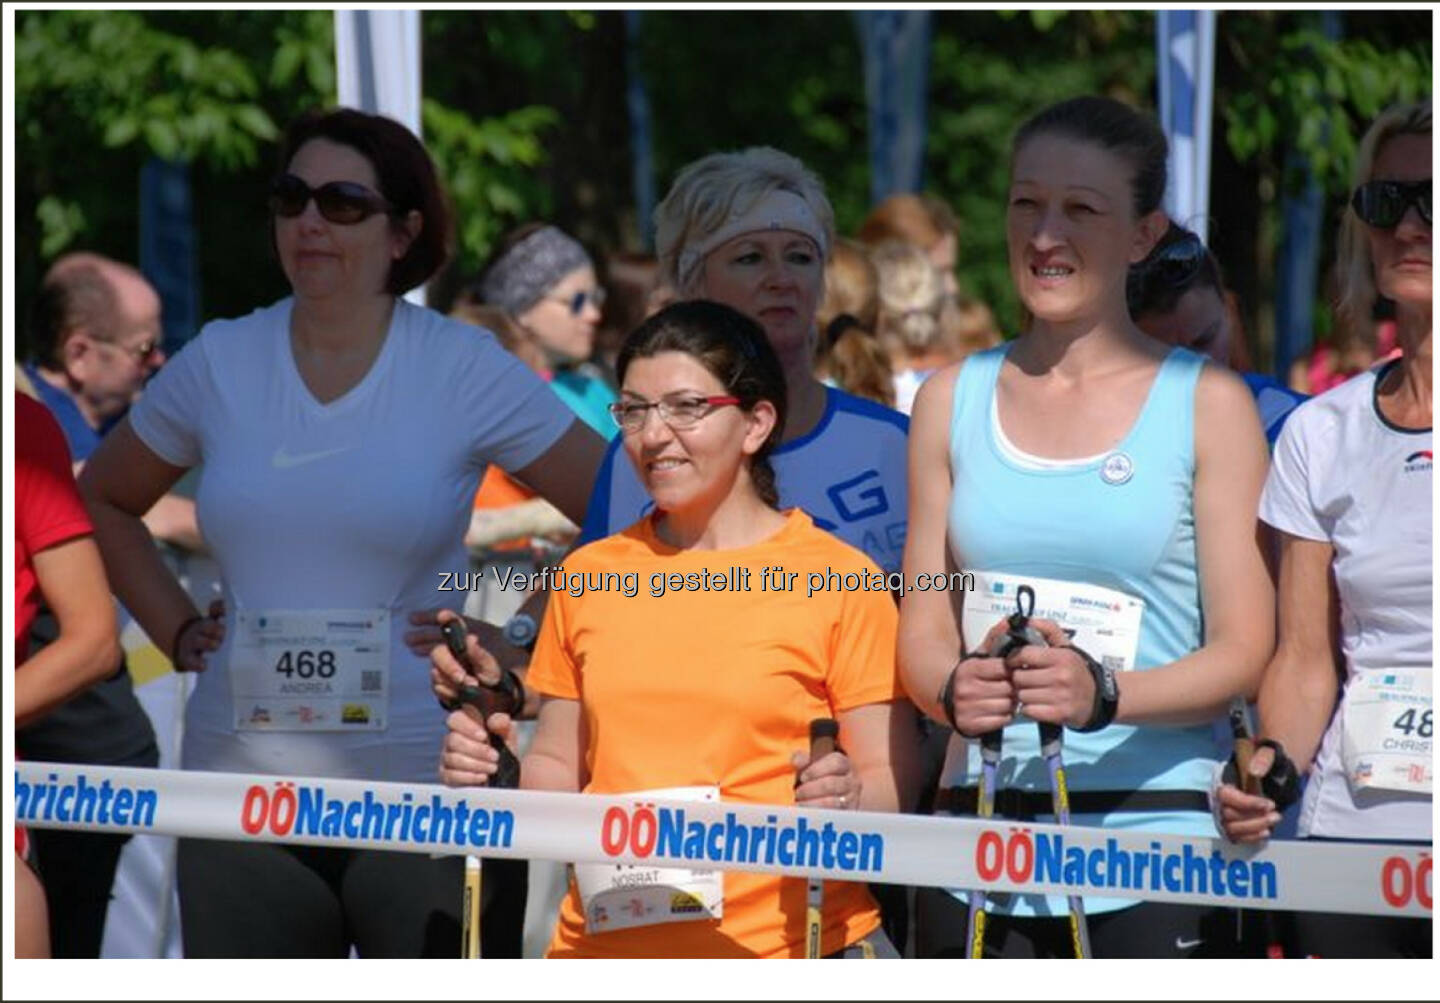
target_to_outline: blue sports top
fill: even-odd
[[[1244,381],[1254,397],[1269,446],[1273,449],[1287,418],[1298,405],[1305,402],[1310,397],[1292,390],[1271,376],[1245,371],[1238,374]]]
[[[949,454],[954,487],[948,514],[949,541],[956,564],[962,571],[985,571],[1085,583],[1120,591],[1144,601],[1135,671],[1166,665],[1196,650],[1204,641],[1193,501],[1195,388],[1205,360],[1189,350],[1174,348],[1163,361],[1134,425],[1116,447],[1093,458],[1071,461],[1027,460],[1003,439],[994,404],[997,381],[1009,344],[969,356],[956,378]],[[1071,790],[1208,790],[1215,748],[1210,726],[1112,725],[1095,733],[1064,732],[1064,758]],[[1006,728],[998,785],[1047,794],[1050,785],[1039,752],[1037,726],[1026,719]],[[1181,833],[1214,834],[1209,813],[1172,811],[1075,816],[1078,824]],[[995,904],[999,912],[1064,915],[1063,898],[1047,907],[1042,896],[1010,896]],[[978,775],[978,751],[962,776],[952,772],[946,784],[974,784]],[[1087,907],[1104,912],[1130,903],[1087,898]]]

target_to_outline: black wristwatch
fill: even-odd
[[[1080,655],[1091,675],[1095,688],[1094,700],[1089,718],[1083,726],[1071,729],[1080,732],[1092,732],[1100,730],[1112,723],[1117,713],[1119,697],[1118,687],[1114,670],[1103,666],[1081,648],[1070,645],[1071,650]]]
[[[522,611],[515,614],[502,626],[502,635],[507,644],[515,648],[520,649],[533,653],[538,633],[538,626],[533,616]]]
[[[512,669],[502,668],[500,682],[491,688],[504,696],[509,702],[511,708],[506,712],[513,716],[518,716],[525,703],[525,695],[524,686],[518,676]]]

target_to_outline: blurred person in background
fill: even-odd
[[[1289,374],[1289,386],[1297,392],[1314,396],[1333,388],[1370,368],[1375,362],[1396,357],[1401,352],[1396,340],[1396,326],[1393,315],[1393,305],[1381,296],[1369,314],[1339,317],[1329,337],[1317,342],[1308,353],[1292,362]]]
[[[857,238],[872,249],[888,241],[904,241],[921,248],[938,271],[943,293],[953,299],[958,299],[960,289],[956,272],[958,261],[958,221],[949,206],[942,200],[932,195],[903,193],[890,196],[878,203],[861,224],[857,232]]]
[[[593,262],[580,243],[556,227],[542,222],[529,222],[514,229],[502,237],[480,275],[478,289],[482,302],[505,311],[526,329],[545,358],[545,374],[553,391],[602,438],[612,437],[614,430],[606,409],[617,398],[608,381],[591,360],[595,352],[596,333],[607,293],[599,284]]]
[[[550,503],[516,480],[498,466],[491,464],[487,468],[475,497],[470,523],[465,536],[466,546],[478,557],[507,554],[536,561],[552,557],[578,533],[578,527]],[[452,307],[449,317],[490,331],[504,348],[539,374],[545,369],[545,357],[527,330],[501,309],[478,302],[473,290],[465,290]]]
[[[1172,221],[1159,242],[1146,258],[1131,267],[1127,276],[1126,293],[1128,307],[1138,327],[1161,342],[1190,349],[1227,368],[1236,369],[1254,397],[1269,444],[1273,447],[1290,412],[1307,398],[1267,375],[1245,371],[1235,361],[1245,354],[1243,332],[1238,328],[1236,312],[1230,308],[1219,264],[1197,235]]]
[[[34,357],[21,367],[40,402],[49,409],[65,433],[76,472],[140,396],[146,381],[163,365],[161,302],[156,290],[139,271],[126,264],[90,252],[74,252],[57,259],[46,274],[30,320]],[[191,499],[166,493],[144,517],[147,527],[156,538],[193,551],[203,547]]]
[[[673,300],[673,293],[662,282],[658,260],[653,255],[630,252],[616,252],[605,261],[605,286],[606,294],[596,338],[596,361],[607,374],[612,373],[616,356],[626,335]]]
[[[825,293],[817,312],[818,337],[815,374],[822,382],[889,407],[894,407],[894,389],[889,360],[875,336],[876,320],[879,308],[876,273],[864,245],[841,237],[836,242],[825,268]]]
[[[492,462],[505,467],[578,522],[604,445],[531,370],[482,332],[402,299],[438,271],[451,250],[451,217],[432,160],[412,132],[392,119],[348,109],[306,112],[287,129],[269,199],[271,238],[292,295],[239,319],[214,321],[170,361],[80,475],[107,571],[121,600],[180,670],[201,673],[185,709],[184,769],[408,782],[429,782],[445,722],[427,687],[422,661],[401,631],[407,614],[438,602],[458,611],[464,592],[437,592],[437,581],[468,568],[462,540],[481,473]],[[459,857],[216,840],[180,839],[177,870],[185,954],[194,957],[347,957],[454,957],[459,953],[463,866]],[[225,619],[201,616],[164,564],[138,517],[189,468],[204,464],[197,501],[224,584]],[[483,938],[491,956],[519,956],[515,907],[486,881]],[[288,682],[308,670],[332,681],[328,697],[296,694]]]
[[[958,299],[952,302],[948,301],[941,317],[944,343],[955,346],[957,353],[957,361],[974,352],[997,346],[1004,340],[997,321],[990,307],[982,301],[962,294]]]
[[[920,385],[935,371],[957,360],[957,353],[945,341],[941,318],[946,299],[941,277],[928,256],[916,245],[900,241],[887,241],[872,249],[870,256],[878,277],[878,302],[877,337],[890,358],[897,409],[908,415]]]

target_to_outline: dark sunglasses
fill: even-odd
[[[583,312],[588,301],[594,303],[597,309],[603,309],[606,298],[606,292],[602,287],[591,290],[581,290],[568,297],[550,297],[553,301],[568,306],[571,316],[578,316]]]
[[[357,224],[375,214],[394,211],[394,207],[386,199],[360,184],[346,181],[332,181],[313,189],[301,178],[289,173],[278,176],[272,183],[269,198],[269,209],[278,216],[292,218],[302,214],[313,196],[321,216],[331,223],[343,225]]]
[[[1378,229],[1391,229],[1398,225],[1411,205],[1415,206],[1423,222],[1432,225],[1432,179],[1426,179],[1421,181],[1407,182],[1376,180],[1358,186],[1353,193],[1351,204],[1359,218],[1367,224]]]
[[[1183,286],[1192,280],[1198,273],[1205,259],[1206,249],[1197,236],[1188,233],[1185,237],[1156,250],[1136,266],[1136,270],[1142,272],[1146,280],[1159,282],[1169,286]]]

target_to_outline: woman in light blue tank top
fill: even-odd
[[[970,591],[908,591],[902,603],[900,658],[907,689],[923,711],[968,738],[1003,733],[996,816],[1050,822],[1050,780],[1039,750],[1036,722],[1062,726],[1074,823],[1118,829],[1214,835],[1206,800],[1214,758],[1211,723],[1234,695],[1253,693],[1273,644],[1273,594],[1253,530],[1268,454],[1255,406],[1243,382],[1191,352],[1159,345],[1133,325],[1125,301],[1125,274],[1164,234],[1165,139],[1153,122],[1110,98],[1078,98],[1050,107],[1023,125],[1014,141],[1006,232],[1012,278],[1031,319],[1021,337],[940,372],[919,392],[912,421],[910,526],[905,557],[907,582],[960,571]],[[1235,938],[1222,909],[1086,895],[1084,905],[1095,957],[1164,957],[1234,953]],[[1069,956],[1073,949],[1065,898],[1034,895],[988,896],[985,956]],[[916,906],[919,954],[966,954],[967,892],[925,890]],[[953,738],[936,806],[953,814],[975,813],[978,754]],[[983,656],[1000,637],[1020,586],[1035,590],[1033,620],[1049,646],[1027,644],[1002,659]]]

